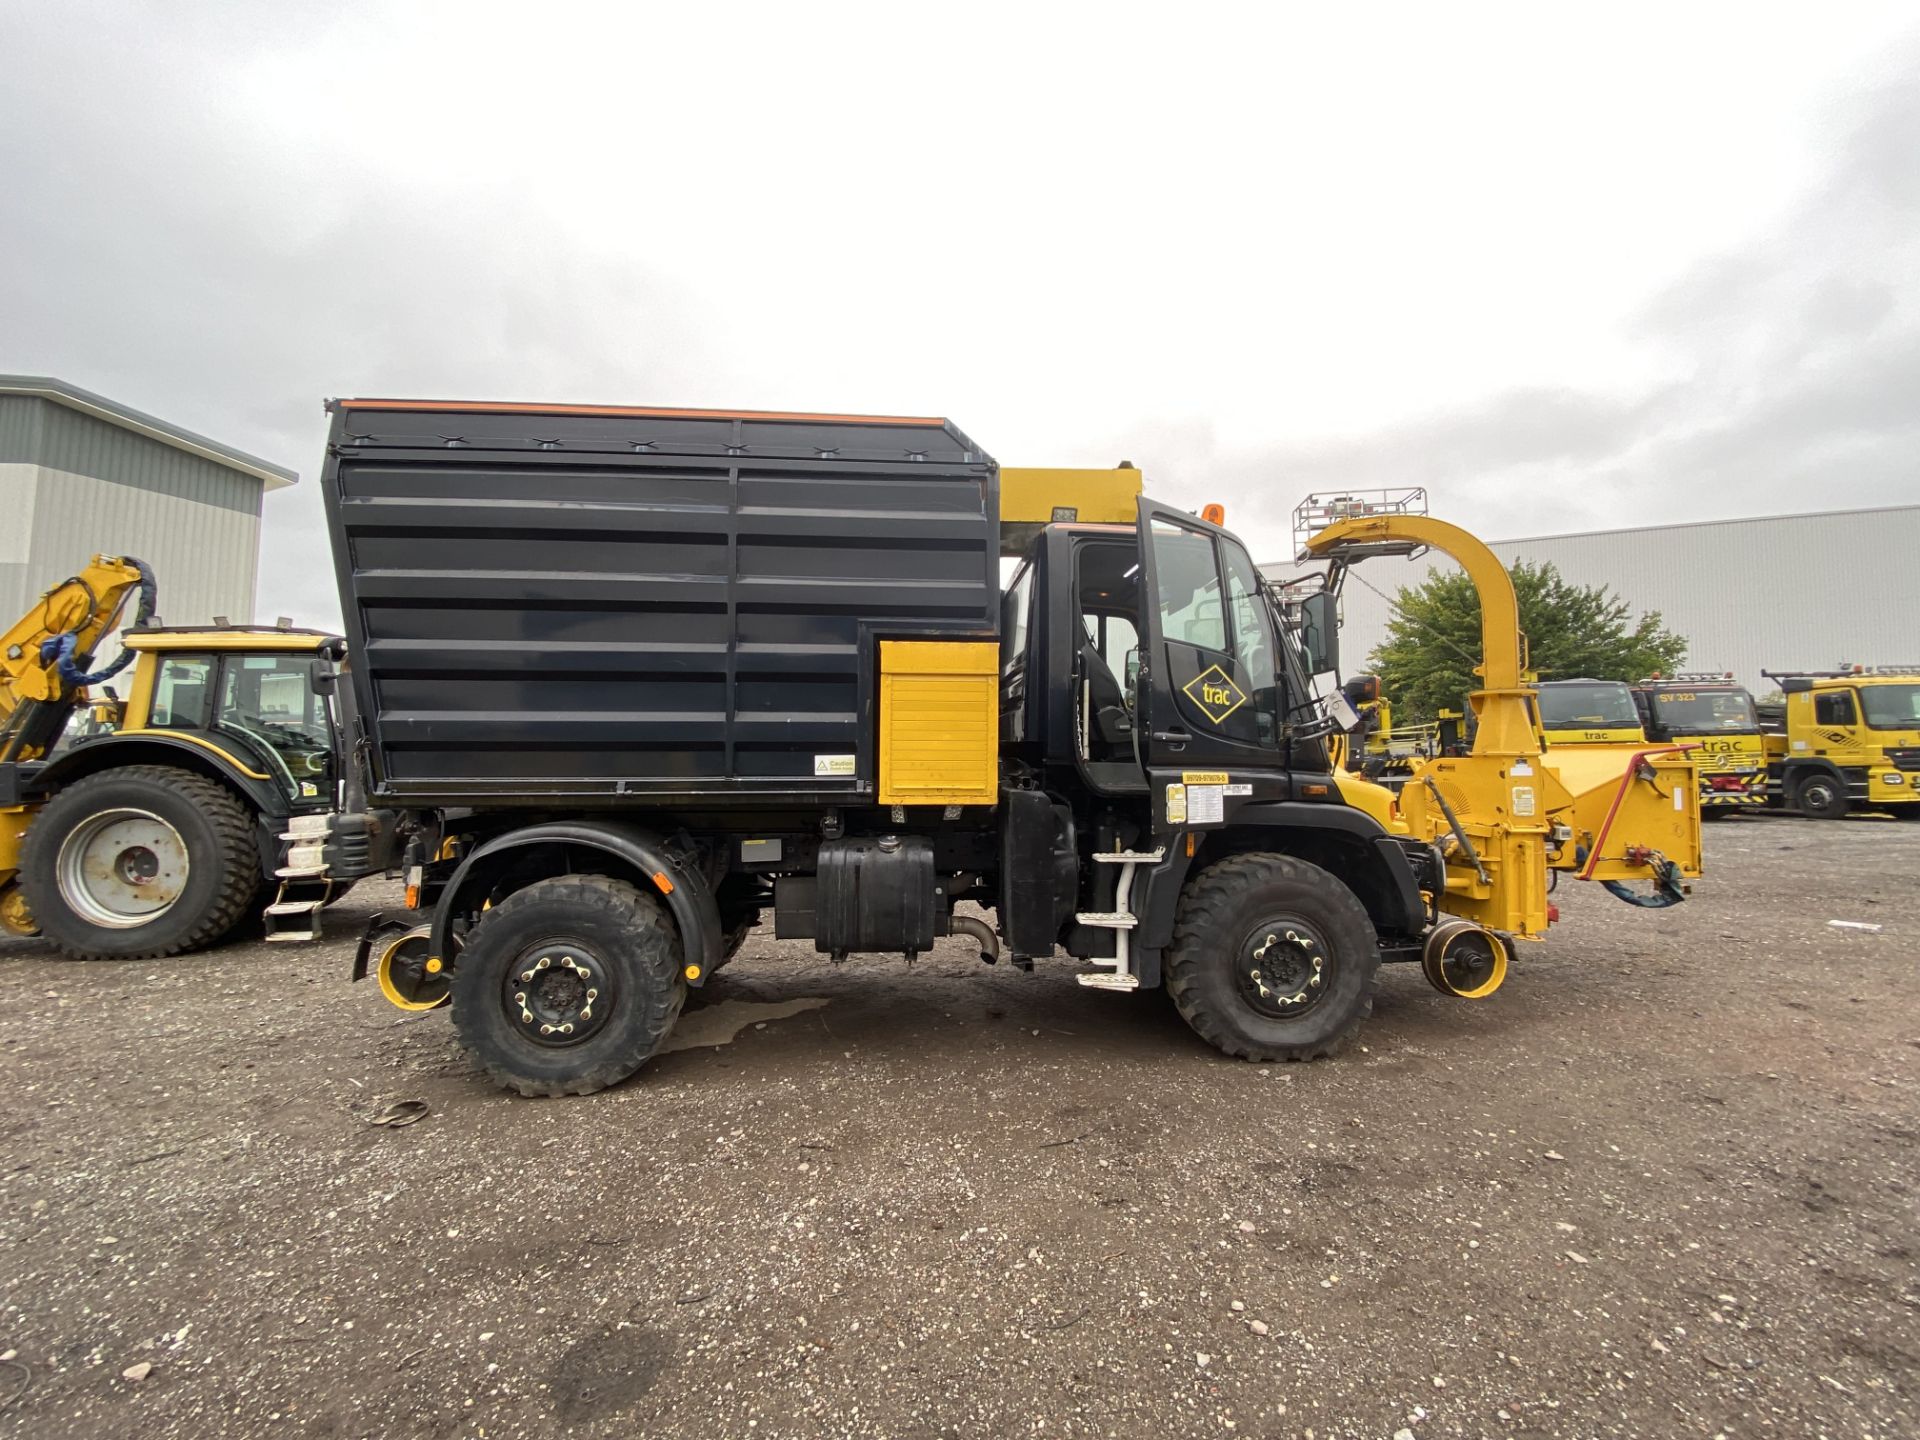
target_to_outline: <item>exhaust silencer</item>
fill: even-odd
[[[1458,918],[1445,919],[1428,934],[1422,957],[1422,970],[1431,984],[1443,994],[1464,999],[1483,999],[1498,990],[1506,978],[1509,955],[1507,940],[1473,922]]]

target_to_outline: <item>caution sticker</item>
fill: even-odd
[[[854,776],[856,772],[856,757],[852,755],[815,755],[814,760],[814,776],[821,777]]]
[[[1185,784],[1169,783],[1166,788],[1166,817],[1168,825],[1184,825],[1187,821],[1187,794]]]
[[[1183,692],[1213,723],[1220,723],[1247,701],[1248,697],[1244,691],[1218,664],[1211,666],[1183,687]]]
[[[1531,786],[1514,786],[1512,790],[1512,812],[1515,817],[1530,817],[1536,815],[1536,792]]]

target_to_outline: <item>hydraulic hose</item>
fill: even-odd
[[[60,679],[65,685],[74,688],[103,683],[121,672],[133,660],[133,652],[123,645],[120,653],[110,665],[90,673],[81,671],[73,660],[79,639],[78,633],[70,631],[43,641],[39,650],[41,664],[55,664]],[[150,567],[144,561],[124,556],[124,562],[135,567],[139,575],[136,614],[128,628],[141,628],[152,619],[157,605],[157,583]]]
[[[1686,896],[1682,888],[1678,867],[1658,853],[1652,855],[1649,862],[1654,874],[1654,889],[1650,892],[1635,891],[1622,881],[1601,881],[1601,886],[1618,899],[1637,908],[1667,908],[1684,902]],[[1586,863],[1587,851],[1582,845],[1576,849],[1576,864],[1582,866]]]

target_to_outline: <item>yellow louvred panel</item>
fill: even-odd
[[[879,801],[884,804],[995,804],[998,791],[997,751],[999,728],[999,647],[994,641],[881,641],[880,646]]]

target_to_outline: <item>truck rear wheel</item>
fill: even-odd
[[[469,933],[455,968],[452,992],[453,1020],[460,1039],[497,1084],[526,1096],[586,1095],[625,1080],[655,1053],[671,1029],[685,999],[680,940],[657,900],[628,882],[599,876],[566,876],[535,882],[486,912]]]
[[[170,956],[216,943],[244,918],[261,879],[252,813],[230,790],[201,776],[164,766],[131,766],[86,777],[60,791],[39,813],[27,834],[21,872],[28,902],[42,931],[64,954],[77,959],[145,959]]]
[[[1227,858],[1190,881],[1181,899],[1166,965],[1167,987],[1176,1007],[1198,1035],[1227,1054],[1257,1061],[1299,1061],[1331,1056],[1347,1044],[1370,1013],[1379,955],[1372,923],[1356,896],[1333,875],[1307,862],[1274,854],[1243,854]]]
[[[1796,791],[1797,806],[1807,817],[1819,819],[1835,819],[1844,817],[1848,809],[1847,795],[1841,783],[1832,776],[1821,772],[1814,772],[1801,780]]]

